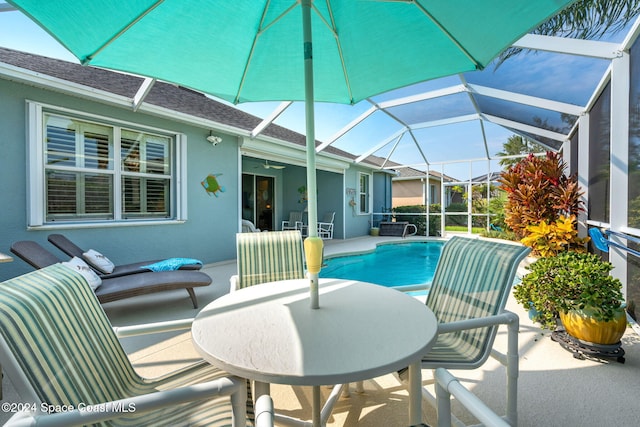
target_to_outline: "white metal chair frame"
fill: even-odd
[[[136,414],[157,409],[164,406],[177,404],[219,396],[227,395],[231,396],[234,418],[233,427],[246,427],[246,403],[247,397],[246,380],[232,377],[227,377],[212,381],[170,390],[141,395],[112,402],[105,402],[100,404],[58,413],[18,412],[6,423],[4,427],[24,427],[36,425],[50,427],[63,427],[80,426],[123,417],[122,408],[135,407]],[[0,335],[0,359],[6,372],[18,390],[21,397],[26,402],[36,402],[40,401],[10,350],[4,338]],[[190,329],[193,319],[178,320],[123,327],[113,327],[115,334],[119,338]],[[256,423],[256,427],[271,427],[268,423],[261,425]]]
[[[23,402],[29,402],[5,424],[12,427],[27,425],[64,426],[96,424],[109,420],[133,423],[173,424],[177,420],[188,419],[198,424],[246,427],[248,407],[252,419],[253,405],[247,402],[248,394],[247,382],[201,361],[153,378],[142,377],[135,370],[120,343],[121,338],[154,333],[190,330],[193,318],[116,328],[112,326],[85,279],[74,270],[61,265],[52,265],[0,283],[0,320],[2,327],[0,337],[0,362]]]
[[[325,239],[333,239],[333,224],[335,217],[335,212],[327,212],[323,217],[322,221],[317,223],[318,228],[317,229],[318,237]]]
[[[455,396],[458,402],[480,421],[482,425],[490,427],[508,427],[509,425],[505,420],[493,412],[489,407],[470,391],[463,386],[450,372],[443,368],[437,368],[434,373],[434,378],[436,382],[436,394],[438,421],[437,427],[449,427],[452,425],[451,404],[451,395]]]
[[[289,220],[283,220],[282,223],[281,230],[301,230],[301,226],[303,225],[303,212],[299,211],[291,211],[289,215]]]
[[[519,319],[517,315],[504,309],[519,262],[530,252],[525,246],[491,240],[454,237],[444,245],[427,299],[427,304],[439,318],[438,340],[442,337],[442,345],[438,346],[439,340],[430,353],[424,356],[421,363],[422,369],[475,369],[483,365],[490,356],[506,367],[506,421],[513,426],[517,426],[517,386],[519,371],[518,341]],[[501,354],[492,348],[499,325],[507,325],[507,354]],[[437,399],[427,389],[423,388],[421,397],[436,407]],[[405,381],[405,373],[401,372],[401,380]],[[456,425],[464,425],[455,419]]]

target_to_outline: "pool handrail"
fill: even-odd
[[[633,255],[640,258],[640,252],[621,244],[611,240],[605,237],[600,229],[596,227],[592,227],[588,232],[595,247],[602,252],[609,252],[609,247],[615,247],[624,250]],[[623,238],[625,240],[640,244],[640,239],[624,233],[616,232],[608,229],[603,232],[608,236],[612,235]]]

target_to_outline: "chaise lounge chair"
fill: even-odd
[[[103,276],[101,285],[95,289],[95,294],[100,303],[104,303],[157,292],[185,288],[192,301],[194,308],[199,308],[193,287],[207,286],[212,282],[211,278],[204,273],[197,271],[189,271],[177,270],[157,272],[148,271],[135,274],[123,275],[114,277],[110,276]],[[11,251],[34,268],[40,269],[62,261],[35,241],[17,241],[11,247]]]
[[[126,264],[116,265],[111,273],[106,274],[99,269],[89,263],[88,263],[101,278],[109,278],[152,271],[150,269],[141,267],[143,267],[157,262],[161,260],[152,260]],[[83,254],[87,252],[68,239],[67,237],[61,234],[52,234],[48,236],[48,241],[70,257],[77,257],[84,260]],[[199,270],[203,264],[187,264],[180,267],[181,270]]]

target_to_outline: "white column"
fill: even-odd
[[[619,231],[623,227],[627,227],[628,217],[628,158],[629,136],[629,104],[630,82],[630,60],[628,52],[612,60],[611,97],[610,172],[610,228],[614,231]],[[611,275],[618,278],[626,284],[627,272],[627,253],[623,250],[610,247],[610,262],[615,266]],[[626,245],[626,241],[610,236],[611,240]],[[623,292],[626,297],[626,286]]]

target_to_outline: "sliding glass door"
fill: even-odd
[[[243,219],[251,221],[258,229],[270,231],[275,230],[274,217],[274,178],[264,176],[249,174],[243,174],[242,179],[242,211]]]

